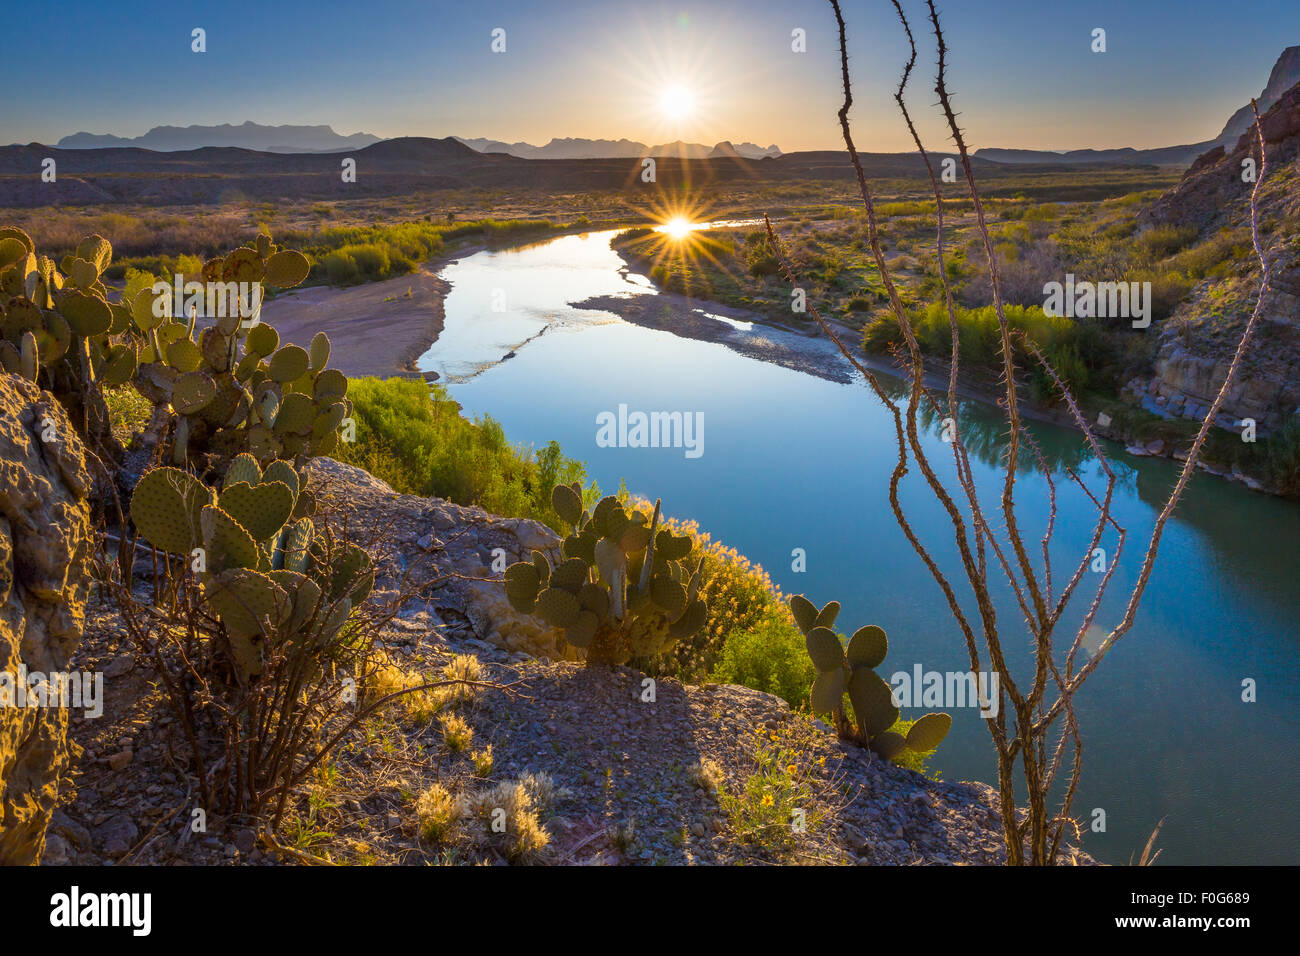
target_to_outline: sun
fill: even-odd
[[[662,113],[669,118],[679,120],[684,118],[692,113],[695,103],[694,97],[690,90],[679,84],[666,88],[659,96],[659,106]]]
[[[684,238],[691,232],[694,227],[690,220],[683,216],[675,216],[662,225],[661,231],[670,237],[679,240]]]

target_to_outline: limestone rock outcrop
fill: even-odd
[[[1268,155],[1268,175],[1260,189],[1260,239],[1271,273],[1270,290],[1264,295],[1260,328],[1226,400],[1220,424],[1230,428],[1243,418],[1255,419],[1262,435],[1278,431],[1300,411],[1300,246],[1294,241],[1300,224],[1300,175],[1296,172],[1300,148],[1300,88],[1299,84],[1286,93],[1262,116],[1260,124]],[[1150,408],[1176,417],[1201,418],[1220,387],[1245,323],[1254,307],[1260,289],[1260,270],[1252,250],[1226,278],[1203,282],[1160,328],[1152,377],[1131,382],[1128,390]],[[1243,163],[1258,153],[1252,126],[1228,151],[1217,148],[1199,159],[1177,185],[1141,213],[1140,226],[1193,227],[1202,238],[1228,233],[1249,236],[1249,196],[1254,184],[1243,177]]]
[[[0,865],[24,865],[38,863],[44,846],[46,828],[57,803],[59,781],[69,763],[68,710],[47,700],[45,706],[31,706],[36,697],[23,700],[16,691],[22,675],[63,675],[82,634],[92,549],[89,496],[91,486],[83,448],[62,407],[53,397],[19,376],[0,373],[0,675],[10,675],[0,685]]]
[[[326,510],[348,514],[348,537],[377,555],[376,597],[436,580],[415,602],[444,623],[460,625],[471,631],[475,639],[504,651],[558,659],[576,657],[559,630],[514,610],[506,599],[500,576],[507,564],[528,559],[534,549],[543,552],[553,564],[561,561],[560,538],[553,530],[532,519],[498,517],[476,507],[463,506],[441,499],[397,494],[387,484],[364,471],[329,458],[316,458],[309,463],[309,477]]]

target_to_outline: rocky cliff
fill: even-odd
[[[1300,81],[1300,46],[1292,46],[1285,49],[1275,64],[1265,87],[1257,99],[1259,109],[1264,112],[1269,109]],[[1253,126],[1253,114],[1250,104],[1246,104],[1233,114],[1214,143],[1228,149],[1232,148],[1239,138]]]
[[[1281,428],[1300,408],[1300,241],[1300,166],[1300,88],[1298,84],[1282,96],[1262,117],[1261,125],[1268,156],[1268,174],[1260,192],[1260,239],[1271,268],[1271,287],[1264,297],[1261,327],[1225,404],[1221,424],[1232,428],[1242,418],[1255,418],[1264,434]],[[1252,253],[1228,278],[1205,280],[1161,328],[1152,378],[1129,384],[1144,400],[1174,416],[1201,417],[1220,386],[1244,325],[1255,304],[1260,285],[1260,271]],[[1242,134],[1230,150],[1217,147],[1196,161],[1179,184],[1142,212],[1141,224],[1194,227],[1202,239],[1234,230],[1245,235],[1250,226],[1249,198],[1253,183],[1243,180],[1243,163],[1255,154],[1253,129]]]
[[[68,710],[48,702],[38,707],[17,684],[26,675],[28,685],[37,674],[49,678],[65,672],[81,637],[89,579],[91,544],[88,496],[90,485],[82,447],[61,406],[48,394],[18,376],[0,373],[0,864],[21,865],[37,863],[44,847],[45,832],[58,797],[59,779],[69,764]]]

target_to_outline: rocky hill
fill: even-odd
[[[198,788],[172,715],[146,661],[133,652],[117,609],[105,599],[88,606],[84,639],[71,665],[107,675],[102,718],[74,714],[64,750],[77,758],[68,767],[46,745],[37,772],[26,739],[49,742],[36,728],[0,724],[0,767],[7,795],[0,847],[11,861],[31,860],[53,810],[42,864],[733,863],[1000,864],[1005,859],[996,792],[985,784],[937,782],[846,744],[784,700],[740,686],[690,686],[660,678],[647,698],[645,676],[629,667],[588,669],[566,658],[559,633],[513,611],[489,567],[495,548],[511,559],[539,550],[558,556],[559,537],[536,521],[502,519],[475,508],[401,494],[359,469],[317,458],[308,473],[322,508],[318,514],[345,515],[349,539],[372,542],[378,573],[372,601],[384,602],[416,586],[422,597],[407,602],[378,638],[394,672],[419,684],[459,673],[481,685],[466,690],[452,710],[396,708],[389,718],[355,727],[315,781],[294,796],[283,833],[266,837],[245,821],[208,815],[203,833],[189,826]],[[72,536],[56,550],[60,556],[84,543],[85,506],[70,492],[55,491],[50,500],[74,511],[42,522]],[[33,618],[47,621],[56,590],[48,583],[14,586]],[[506,807],[512,818],[507,840],[478,819],[486,808]],[[38,475],[51,468],[0,436],[5,465],[29,461]],[[29,408],[42,400],[35,389],[0,375],[0,387]],[[65,621],[58,637],[61,655],[31,662],[64,664],[80,629]],[[70,607],[82,607],[75,569],[57,593]],[[1092,863],[1086,854],[1067,850],[1065,862]],[[13,526],[17,512],[0,498],[0,511]],[[84,490],[84,475],[58,478]],[[37,629],[37,647],[55,642]]]
[[[40,860],[47,826],[59,800],[59,782],[71,765],[75,748],[68,741],[68,708],[32,705],[26,691],[35,677],[48,688],[56,675],[66,672],[80,640],[90,578],[91,534],[89,498],[91,487],[80,442],[61,406],[51,396],[20,377],[0,372],[0,837],[0,865],[26,865]]]
[[[1266,112],[1300,81],[1300,45],[1286,48],[1275,64],[1265,87],[1257,98],[1258,108]],[[1235,112],[1225,125],[1219,136],[1210,144],[1222,146],[1226,149],[1233,148],[1238,140],[1253,124],[1252,106],[1248,103]]]
[[[1262,433],[1277,431],[1300,410],[1300,243],[1300,172],[1295,161],[1300,152],[1300,85],[1293,86],[1263,116],[1261,124],[1270,166],[1260,196],[1261,241],[1272,270],[1271,286],[1264,298],[1261,327],[1226,402],[1221,424],[1231,428],[1242,418],[1255,418]],[[1130,384],[1137,394],[1169,414],[1193,418],[1202,416],[1221,383],[1244,324],[1254,307],[1261,277],[1252,257],[1237,274],[1222,280],[1205,280],[1161,328],[1152,378]],[[1250,182],[1243,181],[1243,162],[1257,154],[1249,129],[1228,149],[1219,146],[1199,159],[1188,171],[1181,182],[1140,214],[1143,227],[1160,225],[1193,228],[1200,237],[1248,231]]]

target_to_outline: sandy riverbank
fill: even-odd
[[[416,361],[440,336],[445,319],[444,302],[451,285],[437,273],[456,259],[481,251],[482,245],[463,247],[423,264],[416,273],[343,289],[326,286],[311,286],[284,294],[262,306],[262,319],[276,328],[282,341],[307,347],[316,332],[325,331],[331,340],[331,364],[349,376],[373,376],[386,377],[418,374]]]

